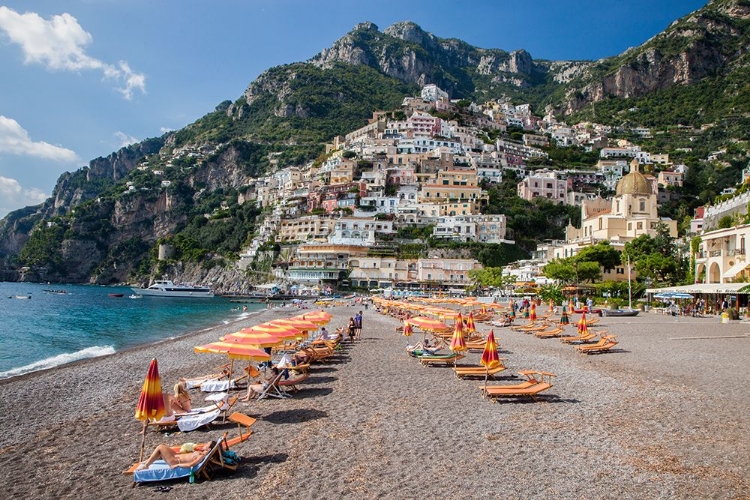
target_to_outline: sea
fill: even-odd
[[[12,377],[88,358],[111,354],[117,351],[178,336],[241,319],[266,306],[258,303],[239,304],[222,297],[202,298],[143,297],[131,299],[132,289],[125,287],[20,283],[0,282],[0,379]],[[108,294],[124,294],[114,298]],[[241,310],[246,304],[248,311]]]

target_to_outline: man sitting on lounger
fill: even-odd
[[[173,469],[177,467],[189,468],[199,464],[214,447],[216,443],[211,441],[208,446],[201,450],[182,451],[182,448],[179,453],[174,452],[167,444],[159,444],[150,456],[147,461],[138,466],[137,471],[148,469],[156,460],[162,459]]]
[[[248,385],[247,393],[245,397],[241,398],[240,401],[245,402],[249,401],[249,400],[261,395],[269,384],[273,383],[278,377],[280,370],[274,365],[268,372],[266,379],[261,381],[260,383]]]

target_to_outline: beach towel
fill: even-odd
[[[177,426],[181,432],[188,432],[196,429],[202,426],[212,422],[218,418],[221,412],[222,411],[214,406],[214,410],[200,413],[190,413],[180,417],[177,421]]]
[[[190,477],[191,471],[196,472],[202,469],[214,451],[213,450],[206,455],[203,461],[191,468],[177,467],[170,469],[170,466],[163,460],[158,460],[151,464],[148,469],[142,470],[136,470],[133,474],[134,482],[138,483],[142,482],[161,481],[186,477]],[[215,447],[221,446],[221,441],[216,443]]]
[[[229,388],[229,380],[210,380],[202,383],[200,386],[201,391],[206,392],[226,392]],[[233,380],[230,388],[236,389],[236,385],[234,380]]]

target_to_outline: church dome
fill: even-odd
[[[637,168],[634,168],[618,182],[616,189],[616,196],[628,194],[633,195],[652,195],[653,192],[651,184],[644,175],[639,172]]]

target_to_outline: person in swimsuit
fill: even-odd
[[[177,467],[189,468],[199,464],[216,444],[215,442],[210,442],[208,446],[202,450],[196,450],[186,453],[180,453],[173,451],[167,444],[161,444],[156,447],[146,462],[141,463],[136,470],[145,470],[157,460],[162,459],[173,469]]]

